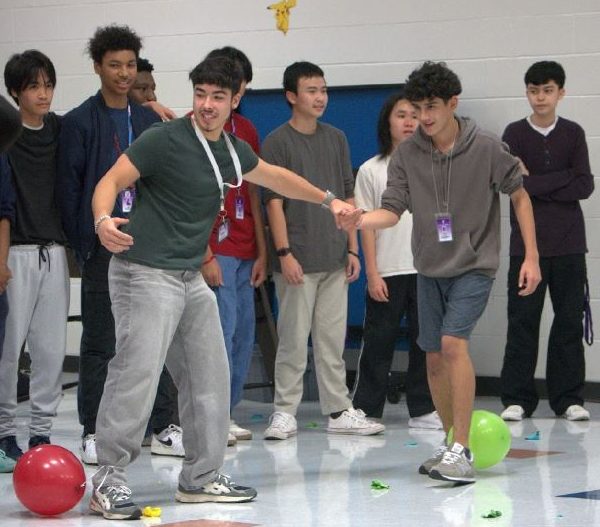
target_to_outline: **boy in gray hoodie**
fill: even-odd
[[[486,306],[499,261],[500,237],[500,214],[499,191],[510,195],[526,247],[526,254],[519,276],[520,295],[532,294],[540,280],[540,274],[531,202],[523,187],[519,163],[497,137],[479,129],[471,119],[455,116],[461,86],[458,76],[443,63],[427,62],[410,74],[405,87],[405,96],[415,107],[420,128],[393,152],[388,171],[388,186],[382,197],[382,208],[364,214],[357,220],[355,215],[348,215],[343,223],[344,228],[379,229],[395,225],[406,209],[413,214],[412,248],[418,276],[419,318],[421,322],[418,343],[427,353],[428,380],[435,406],[442,420],[446,434],[454,426],[453,443],[447,446],[445,441],[418,469],[432,478],[460,483],[474,483],[473,455],[469,449],[468,437],[475,392],[475,374],[468,350],[469,336]]]

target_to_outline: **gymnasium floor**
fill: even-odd
[[[315,403],[303,403],[299,415],[299,434],[296,439],[280,442],[265,442],[261,435],[271,410],[269,404],[243,401],[235,415],[239,423],[255,431],[255,439],[228,449],[224,470],[240,483],[255,486],[259,493],[257,501],[247,504],[177,504],[174,499],[179,463],[176,459],[152,456],[147,448],[129,470],[130,485],[139,504],[162,507],[162,517],[142,520],[143,524],[184,527],[239,527],[258,525],[277,527],[326,526],[344,527],[365,526],[445,526],[557,526],[564,527],[600,525],[600,421],[574,423],[552,417],[546,401],[542,401],[534,419],[511,425],[513,442],[510,456],[497,466],[480,472],[474,485],[452,487],[418,474],[416,468],[440,440],[440,433],[408,431],[407,410],[403,403],[387,406],[384,418],[388,431],[381,437],[331,437],[324,432],[325,421]],[[11,474],[0,474],[1,527],[59,527],[138,525],[142,523],[109,521],[88,514],[89,487],[83,500],[75,509],[56,518],[40,518],[25,510],[13,495]],[[54,428],[53,442],[77,452],[79,428],[76,412],[75,388],[66,390]],[[497,399],[479,398],[475,407],[499,412],[500,407]],[[24,429],[28,409],[27,402],[19,406],[20,423]],[[371,482],[376,479],[389,485],[389,490],[371,490]],[[594,418],[600,417],[600,404],[587,404]],[[482,518],[492,511],[499,511],[502,515],[493,519]],[[538,431],[539,440],[524,439]],[[95,469],[85,468],[89,478]],[[26,444],[26,438],[20,437],[20,444]]]

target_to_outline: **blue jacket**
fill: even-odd
[[[76,252],[79,262],[83,263],[93,255],[97,247],[98,243],[94,230],[94,219],[91,205],[93,193],[97,183],[112,166],[115,160],[115,144],[116,130],[100,91],[96,95],[89,98],[76,108],[67,113],[63,118],[58,151],[58,170],[57,179],[58,201],[61,212],[64,231],[71,246]],[[135,137],[139,137],[153,123],[160,122],[160,118],[155,112],[130,101],[132,126]]]
[[[15,220],[15,206],[16,196],[12,180],[12,174],[6,153],[0,156],[0,219],[8,218],[12,225]]]

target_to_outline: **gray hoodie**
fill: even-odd
[[[522,175],[517,159],[510,154],[506,145],[496,136],[478,128],[472,119],[457,117],[460,129],[453,151],[447,154],[440,153],[433,148],[431,139],[420,128],[407,140],[400,144],[393,154],[388,169],[388,186],[382,197],[382,208],[389,210],[400,216],[406,209],[413,213],[412,249],[417,272],[430,277],[454,277],[470,271],[478,271],[493,277],[498,269],[500,244],[500,213],[499,192],[510,194],[522,187]],[[447,211],[444,202],[449,194],[448,212],[452,215],[453,241],[439,242],[435,214]],[[451,160],[450,191],[447,195],[449,166]]]

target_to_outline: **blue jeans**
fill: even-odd
[[[230,407],[232,410],[243,397],[243,388],[248,371],[255,341],[255,322],[254,289],[250,282],[254,260],[243,260],[235,257],[216,255],[217,260],[221,268],[224,285],[215,289],[221,323],[230,367],[231,385],[231,400]]]
[[[6,321],[9,307],[8,304],[6,292],[5,292],[0,295],[0,360],[2,356],[3,345],[5,333]]]

